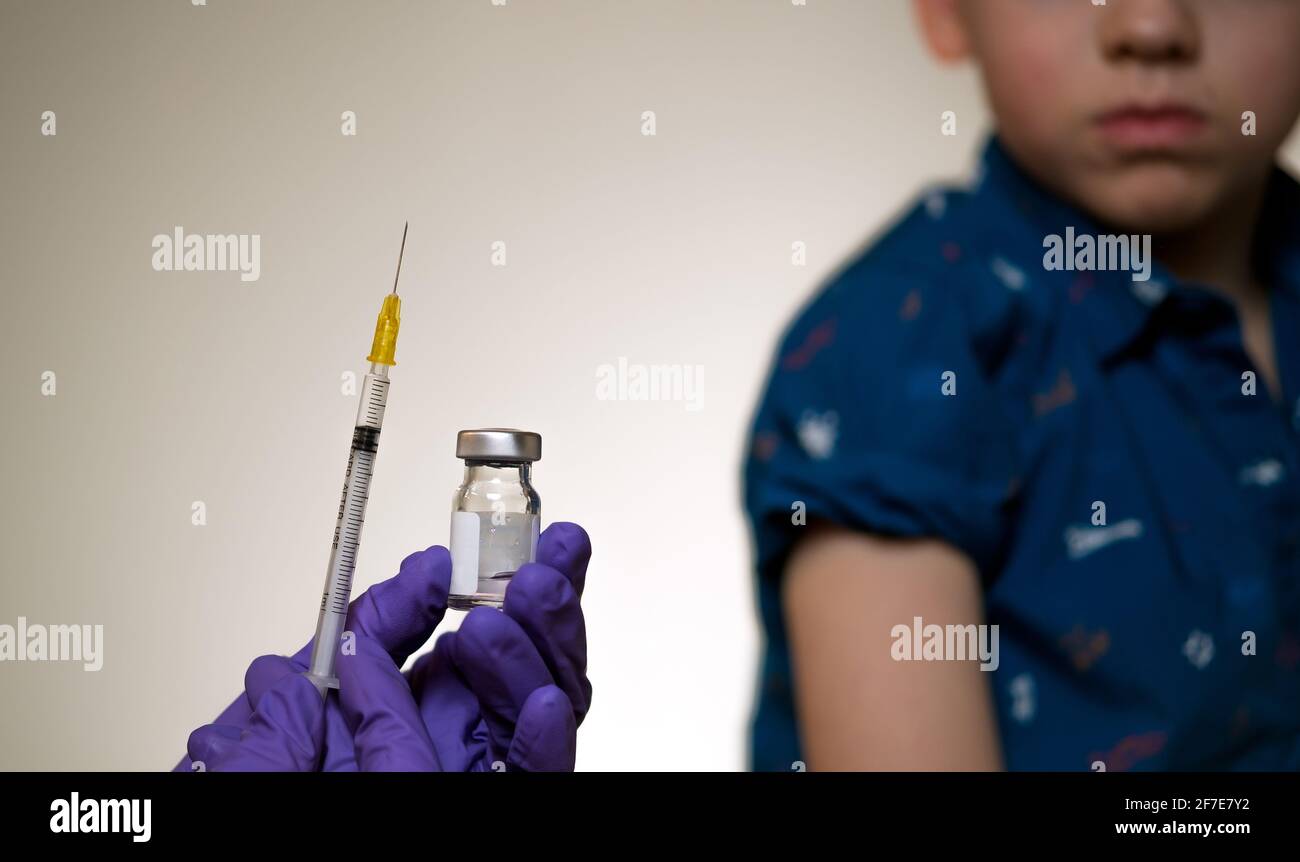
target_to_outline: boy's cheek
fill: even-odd
[[[1215,59],[1208,75],[1219,96],[1219,108],[1224,114],[1224,123],[1241,138],[1242,112],[1251,111],[1258,120],[1254,127],[1255,140],[1237,141],[1245,148],[1254,149],[1253,144],[1261,144],[1270,151],[1277,149],[1288,135],[1300,114],[1300,20],[1296,20],[1297,39],[1290,41],[1265,40],[1254,45],[1253,50],[1240,52]],[[1231,62],[1229,56],[1240,56],[1240,60]]]
[[[1268,99],[1273,94],[1289,96],[1292,103],[1300,100],[1295,94],[1300,87],[1300,2],[1296,0],[1252,0],[1248,2],[1209,5],[1203,23],[1205,75],[1210,85],[1221,88],[1224,94],[1244,98]]]
[[[987,62],[983,69],[987,90],[1003,136],[1018,141],[1024,146],[1043,147],[1061,146],[1081,130],[1081,118],[1089,113],[1089,94],[1079,92],[1080,81],[1069,74],[1070,64],[1062,64],[1059,59],[1041,55],[1036,51]]]
[[[1056,146],[1079,130],[1080,120],[1096,109],[1095,86],[1103,73],[1090,36],[1090,25],[1075,12],[1026,9],[1023,4],[992,0],[973,27],[973,51],[1004,137],[1018,138],[1026,145]]]

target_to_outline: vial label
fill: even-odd
[[[450,594],[468,596],[476,593],[478,582],[479,558],[479,539],[480,527],[478,514],[471,512],[452,512],[450,550],[452,558],[452,573]]]
[[[504,594],[508,581],[522,564],[534,560],[540,531],[540,516],[536,514],[477,512],[454,512],[452,517],[451,550],[453,564],[451,594],[464,596],[477,595],[499,596]]]

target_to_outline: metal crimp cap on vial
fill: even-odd
[[[495,461],[524,463],[541,460],[541,435],[534,432],[503,428],[463,430],[457,434],[456,457],[467,460]]]

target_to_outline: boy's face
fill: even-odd
[[[1004,144],[1037,179],[1106,223],[1142,233],[1168,234],[1194,226],[1211,215],[1250,200],[1300,113],[1300,0],[1109,0],[1102,6],[1091,0],[916,0],[923,27],[934,51],[947,60],[973,55],[980,65]],[[1243,112],[1254,112],[1256,135],[1243,135]]]

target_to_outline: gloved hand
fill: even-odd
[[[588,710],[591,688],[586,676],[585,626],[579,602],[591,550],[586,533],[575,524],[555,523],[540,536],[536,562],[520,567],[507,592],[504,613],[482,607],[468,614],[457,632],[445,634],[405,677],[397,671],[402,662],[425,643],[444,614],[451,567],[449,552],[436,546],[405,558],[397,576],[373,587],[351,604],[346,628],[355,635],[355,655],[339,655],[340,691],[324,702],[302,674],[310,658],[310,643],[291,658],[265,656],[253,661],[246,674],[246,691],[212,723],[195,731],[177,770],[204,769],[344,770],[357,769],[438,769],[463,771],[506,767],[533,770],[572,769],[576,750],[576,729]]]

